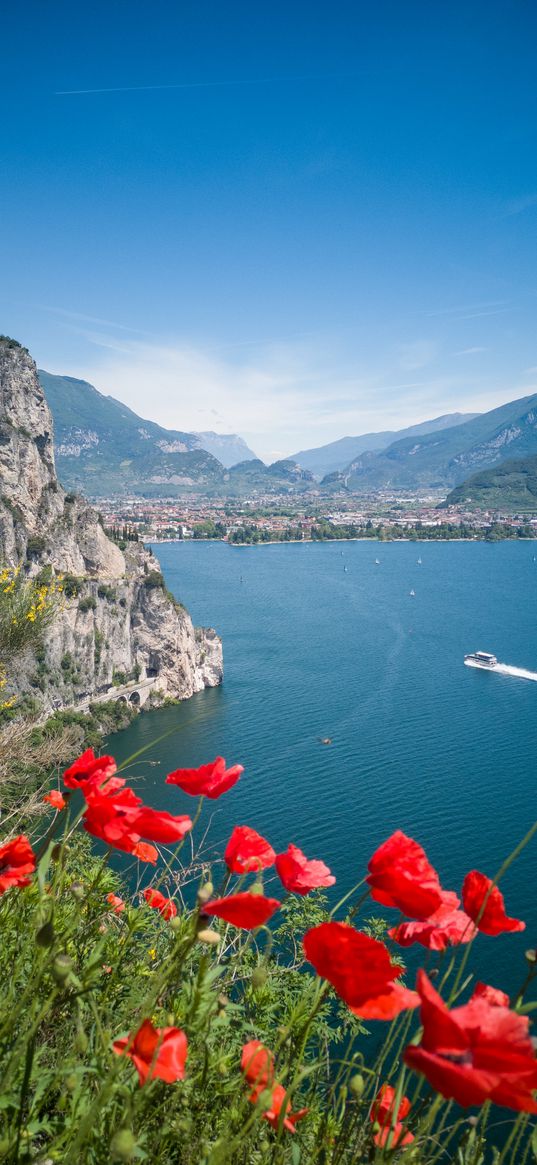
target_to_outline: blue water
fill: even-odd
[[[206,763],[218,753],[245,766],[245,774],[235,789],[212,805],[211,843],[224,842],[234,824],[249,824],[267,836],[277,850],[294,841],[310,856],[324,859],[336,875],[341,894],[361,877],[370,853],[397,827],[422,842],[447,888],[459,889],[466,871],[474,866],[492,875],[536,818],[535,773],[537,683],[463,667],[463,653],[478,649],[494,652],[500,661],[537,671],[537,564],[532,561],[534,544],[521,542],[412,544],[355,542],[234,548],[221,543],[167,544],[156,548],[169,589],[189,608],[195,623],[215,626],[224,641],[225,679],[222,688],[202,693],[178,707],[144,714],[111,743],[121,759],[173,728],[174,735],[156,744],[132,767],[149,802],[176,812],[191,811],[194,801],[162,783],[169,769]],[[524,976],[523,950],[537,944],[536,840],[502,881],[509,911],[528,921],[526,934],[480,940],[473,962],[482,978],[512,991]],[[334,742],[324,747],[318,738],[327,736]]]

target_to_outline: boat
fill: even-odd
[[[422,560],[421,557],[418,557],[417,562],[418,565],[420,565],[422,564]]]
[[[498,666],[498,661],[495,655],[481,651],[475,651],[477,652],[466,654],[464,657],[464,663],[468,666],[478,667],[491,670]]]
[[[344,565],[344,572],[347,572],[347,567],[348,566]]]
[[[375,564],[378,565],[380,565],[380,561],[377,557],[375,560]]]
[[[415,590],[413,589],[411,589],[409,593],[411,597],[415,597]]]

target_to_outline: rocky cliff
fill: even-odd
[[[214,630],[194,628],[186,610],[167,593],[157,560],[142,546],[131,542],[124,548],[108,539],[94,510],[82,499],[65,493],[56,478],[51,415],[38,379],[36,367],[28,352],[13,341],[0,339],[0,563],[22,566],[31,576],[50,569],[64,576],[64,592],[60,608],[37,659],[24,659],[16,680],[19,691],[34,693],[45,711],[58,707],[83,706],[93,699],[124,698],[143,704],[149,696],[155,702],[167,696],[186,698],[208,686],[216,686],[222,680],[222,646]]]

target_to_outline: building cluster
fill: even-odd
[[[105,528],[126,527],[148,543],[188,539],[220,538],[235,541],[237,533],[245,529],[257,531],[260,541],[283,538],[291,531],[293,538],[309,539],[321,523],[334,529],[337,537],[337,529],[382,527],[388,536],[391,528],[401,538],[406,528],[414,530],[418,526],[424,530],[443,527],[447,524],[473,530],[478,534],[494,525],[515,531],[523,526],[527,532],[534,531],[537,537],[537,514],[511,514],[494,511],[471,511],[461,507],[438,508],[438,498],[400,496],[379,494],[363,499],[338,499],[337,508],[327,499],[324,504],[319,500],[305,504],[303,499],[289,497],[271,498],[270,505],[262,506],[258,497],[236,501],[193,498],[183,499],[159,499],[123,498],[99,499],[98,504]]]

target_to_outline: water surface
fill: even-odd
[[[205,692],[180,706],[142,715],[112,742],[118,757],[125,757],[172,727],[178,731],[151,750],[134,767],[149,802],[179,812],[191,811],[193,801],[162,783],[170,768],[202,764],[219,753],[246,766],[244,776],[234,790],[213,805],[212,841],[225,841],[234,824],[249,824],[265,834],[278,850],[294,840],[309,856],[323,858],[336,874],[341,894],[358,880],[372,850],[397,827],[424,843],[447,888],[459,888],[466,870],[474,866],[492,875],[537,815],[535,791],[537,684],[462,666],[465,652],[479,649],[494,652],[502,662],[537,671],[537,564],[533,562],[534,543],[324,543],[234,547],[219,542],[168,544],[155,547],[170,590],[189,608],[195,623],[215,626],[224,641],[225,679],[222,688]],[[536,841],[503,882],[508,908],[528,921],[526,934],[479,941],[479,974],[507,988],[517,986],[523,972],[522,952],[537,942]]]

